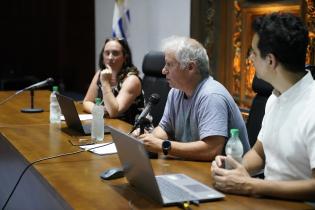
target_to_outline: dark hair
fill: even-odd
[[[265,58],[268,53],[272,53],[281,64],[289,71],[296,73],[304,71],[306,54],[308,42],[308,31],[306,27],[300,18],[290,13],[283,13],[277,12],[262,16],[256,18],[253,23],[253,29],[259,37],[258,48],[260,51],[262,58]]]
[[[121,45],[123,50],[123,54],[125,57],[125,61],[122,67],[122,69],[119,73],[118,76],[118,80],[119,82],[124,79],[127,74],[129,74],[129,73],[138,75],[139,73],[139,72],[132,62],[132,56],[131,51],[129,47],[128,43],[126,39],[119,38],[113,37],[115,38],[109,38],[105,39],[105,41],[100,53],[99,58],[99,66],[100,70],[105,69],[106,67],[104,63],[103,52],[106,44],[110,41],[116,41]]]

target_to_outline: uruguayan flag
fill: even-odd
[[[129,36],[129,32],[130,16],[130,12],[128,6],[128,0],[115,0],[115,5],[113,19],[112,29],[112,33],[113,37],[123,38],[127,39]]]

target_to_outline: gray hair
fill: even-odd
[[[206,51],[204,47],[197,41],[193,39],[185,37],[174,36],[170,36],[172,37],[167,38],[162,41],[162,51],[171,51],[175,53],[175,57],[176,59],[180,64],[180,68],[183,69],[187,67],[190,61],[195,61],[198,69],[202,77],[205,78],[209,76],[210,69],[209,64],[209,59]]]

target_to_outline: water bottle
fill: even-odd
[[[91,134],[91,139],[94,140],[99,141],[103,141],[104,137],[104,118],[103,120],[104,112],[104,108],[101,104],[101,100],[100,98],[96,98],[96,102],[92,110],[92,117]]]
[[[239,137],[239,130],[237,129],[231,129],[230,132],[231,136],[228,141],[225,148],[225,153],[230,156],[234,159],[238,161],[240,163],[242,162],[243,148],[242,142],[241,141]],[[229,165],[226,160],[225,164],[225,168],[227,169],[231,169],[234,168]]]
[[[53,123],[60,123],[61,121],[61,110],[59,104],[57,100],[56,94],[58,91],[58,86],[53,86],[53,90],[50,96],[50,122]]]

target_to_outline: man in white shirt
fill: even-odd
[[[315,87],[315,83],[310,72],[305,71],[305,60],[308,41],[308,31],[300,18],[288,13],[275,13],[256,18],[253,24],[254,34],[252,42],[252,50],[251,57],[258,77],[270,83],[274,88],[273,93],[268,100],[262,125],[257,141],[253,148],[245,154],[242,164],[238,163],[230,157],[217,156],[213,162],[211,170],[214,181],[214,187],[224,192],[240,194],[269,196],[287,199],[292,199],[308,201],[315,201]],[[265,180],[253,178],[249,175],[256,173],[264,168]],[[230,170],[222,169],[225,160],[234,165],[234,169]]]

